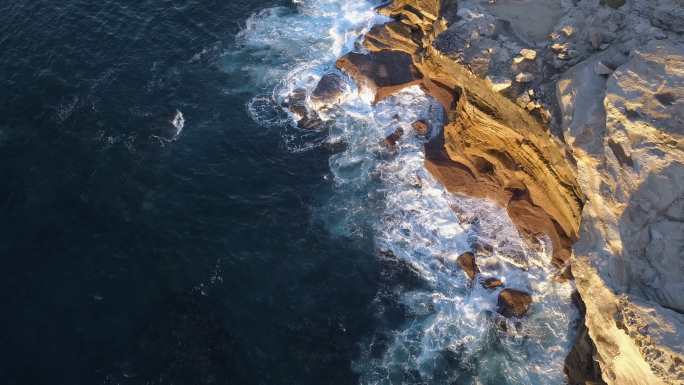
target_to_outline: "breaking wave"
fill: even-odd
[[[325,144],[338,143],[343,150],[330,156],[329,163],[336,194],[316,211],[332,233],[348,237],[365,236],[365,229],[370,229],[380,258],[387,262],[404,264],[425,283],[418,289],[405,289],[395,295],[396,305],[406,310],[406,316],[401,321],[362,342],[361,355],[353,364],[362,384],[564,384],[563,362],[571,345],[572,325],[578,316],[571,302],[572,283],[555,281],[548,240],[533,250],[524,243],[504,210],[486,201],[461,197],[448,193],[424,168],[424,144],[442,129],[444,110],[418,87],[408,88],[376,104],[347,77],[342,99],[335,105],[316,110],[310,100],[311,93],[324,74],[336,71],[334,61],[349,50],[362,50],[357,41],[374,25],[388,20],[374,12],[375,3],[355,0],[296,0],[296,9],[270,8],[251,16],[238,36],[236,50],[226,54],[226,70],[243,75],[262,88],[263,93],[253,98],[247,107],[253,119],[265,127],[279,127],[288,150],[303,151]],[[527,291],[533,295],[533,305],[525,319],[505,319],[496,312],[498,290],[489,290],[471,282],[454,263],[459,254],[477,249],[481,278],[498,278],[508,287]],[[300,116],[285,107],[292,96],[301,90],[305,92],[306,111],[315,111],[320,121],[316,129],[299,128],[295,122]],[[236,68],[239,54],[261,59],[258,65]],[[418,120],[427,122],[430,134],[426,136],[413,131],[413,123]],[[399,131],[404,132],[395,145],[385,144],[385,137]],[[378,320],[383,317],[383,306],[377,305]]]

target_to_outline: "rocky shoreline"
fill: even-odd
[[[347,53],[336,64],[377,102],[408,86],[418,85],[442,104],[447,114],[443,132],[426,145],[426,168],[452,193],[491,199],[506,209],[517,228],[532,244],[543,234],[551,240],[557,279],[574,279],[578,294],[576,300],[584,317],[575,345],[565,362],[569,384],[684,384],[684,225],[684,5],[680,0],[574,1],[514,1],[395,0],[377,9],[393,21],[373,28],[362,41],[367,53]],[[528,298],[506,288],[501,313],[521,317],[529,306]],[[458,262],[473,275],[477,268],[473,259]],[[321,98],[335,98],[322,89]]]

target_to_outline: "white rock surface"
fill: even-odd
[[[563,117],[564,136],[572,148],[578,163],[579,179],[588,198],[584,211],[580,239],[573,248],[577,259],[572,268],[585,276],[576,282],[588,309],[595,305],[597,311],[607,311],[616,317],[627,312],[632,315],[633,324],[650,322],[643,319],[668,318],[659,324],[664,329],[652,331],[659,335],[677,334],[683,332],[684,312],[684,198],[684,48],[678,44],[656,40],[636,51],[606,80],[593,70],[601,59],[587,60],[568,71],[558,83],[557,94]],[[649,329],[607,324],[588,311],[586,324],[603,360],[604,380],[610,384],[635,384],[659,382],[637,382],[654,374],[661,384],[681,384],[684,380],[684,369],[678,362],[684,358],[681,341],[676,342],[671,338],[654,338],[647,333]],[[609,292],[628,294],[630,299],[591,296],[587,282],[591,282],[594,291],[602,283]],[[615,351],[630,359],[621,363],[616,358]],[[650,374],[643,371],[645,367],[637,363],[639,359],[648,364]],[[640,368],[638,374],[629,375],[629,368]],[[615,54],[609,60],[620,61],[619,55]],[[610,374],[621,380],[609,381]],[[642,358],[633,354],[636,348]]]

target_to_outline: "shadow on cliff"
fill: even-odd
[[[684,299],[681,295],[684,290],[680,272],[684,269],[684,197],[684,164],[675,161],[658,172],[651,173],[631,196],[628,205],[619,220],[619,230],[623,245],[622,258],[612,258],[611,274],[615,274],[618,283],[628,292],[641,296],[680,313],[684,313]]]

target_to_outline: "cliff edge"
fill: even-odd
[[[374,95],[377,101],[406,86],[419,84],[447,109],[444,132],[426,146],[426,167],[452,192],[492,199],[506,208],[516,226],[532,242],[545,234],[551,241],[560,279],[574,277],[585,322],[577,333],[577,343],[565,363],[570,384],[684,384],[684,194],[684,3],[680,0],[523,0],[512,2],[480,0],[396,0],[378,9],[394,21],[373,28],[363,41],[368,53],[352,53],[338,60],[338,66]]]

